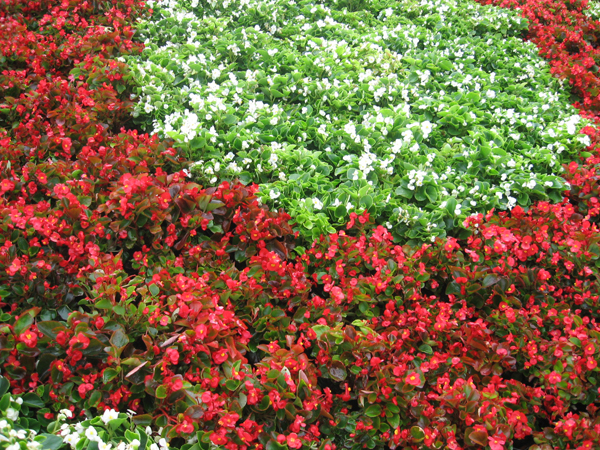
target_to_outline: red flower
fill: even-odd
[[[85,383],[78,386],[78,391],[81,397],[84,398],[85,398],[86,393],[92,390],[95,387],[91,384],[89,383]]]
[[[410,385],[417,386],[421,385],[421,379],[419,374],[415,372],[412,372],[408,373],[405,379],[405,382]]]
[[[19,340],[24,343],[30,348],[34,348],[37,344],[37,337],[36,333],[35,333],[30,330],[28,330],[19,336]]]
[[[213,354],[213,361],[217,364],[221,364],[224,362],[228,359],[228,350],[226,349],[221,349],[214,353]]]
[[[229,413],[227,414],[226,414],[218,421],[219,425],[220,425],[226,428],[234,428],[236,424],[240,417],[239,414],[235,413]]]
[[[199,325],[195,327],[196,339],[198,340],[202,340],[206,337],[207,333],[207,329],[206,325],[202,324]]]
[[[74,346],[76,344],[81,344],[81,349],[86,349],[89,345],[90,342],[89,338],[82,333],[80,332],[75,336],[70,339],[69,344],[70,346]]]
[[[287,437],[287,445],[291,448],[296,449],[300,449],[302,446],[302,441],[297,437],[299,436],[295,433],[290,433]]]
[[[551,278],[551,274],[547,271],[543,269],[540,269],[538,273],[538,279],[541,281],[545,281]]]
[[[3,179],[0,183],[0,194],[3,194],[8,191],[12,191],[15,187],[15,183],[7,179]]]
[[[174,348],[168,348],[165,353],[166,358],[171,364],[176,365],[178,364],[180,355],[179,354],[178,350]]]
[[[496,435],[490,436],[488,437],[489,443],[491,450],[504,450],[504,445],[506,441],[506,440],[505,436],[499,433],[494,434]]]
[[[228,440],[224,435],[226,432],[225,428],[218,431],[220,432],[213,432],[210,436],[211,441],[216,445],[221,446],[225,445],[228,441]]]
[[[561,376],[558,372],[554,371],[553,371],[549,374],[548,379],[548,381],[552,384],[556,384],[562,381],[562,377]]]
[[[62,141],[62,147],[65,152],[70,152],[71,146],[72,146],[72,142],[70,138],[63,138]]]
[[[56,341],[59,345],[64,346],[67,342],[68,335],[67,334],[65,331],[62,331],[58,332],[56,337]]]
[[[189,434],[194,432],[194,427],[192,423],[187,420],[189,419],[186,419],[176,427],[177,432],[181,434]]]
[[[344,299],[344,294],[341,289],[340,287],[336,286],[331,289],[331,295],[335,302],[339,305]]]

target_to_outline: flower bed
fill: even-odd
[[[128,58],[138,85],[137,119],[146,129],[175,139],[195,163],[191,171],[202,184],[235,179],[260,184],[261,200],[272,207],[282,207],[294,218],[302,235],[312,239],[346,222],[349,212],[367,210],[398,239],[429,240],[456,233],[465,217],[473,213],[529,205],[536,200],[560,201],[565,187],[560,176],[562,164],[575,158],[590,138],[578,134],[578,115],[535,47],[520,40],[528,23],[503,9],[481,7],[469,1],[403,2],[374,1],[357,11],[305,1],[235,2],[191,2],[158,2],[152,18],[140,24],[141,37],[147,45],[143,53]]]
[[[142,4],[129,0],[104,4],[47,0],[0,2],[0,87],[0,173],[0,367],[0,448],[21,449],[163,449],[170,445],[184,450],[243,449],[477,448],[592,449],[600,439],[598,263],[600,252],[598,228],[597,128],[589,126],[583,129],[592,144],[581,160],[565,164],[564,174],[572,190],[558,205],[543,201],[504,212],[460,216],[462,235],[418,245],[402,245],[374,214],[350,212],[345,225],[308,245],[284,210],[271,211],[259,201],[267,196],[258,186],[227,182],[209,188],[188,180],[190,162],[170,142],[131,131],[135,74],[119,58],[139,53],[132,24],[145,14]],[[495,20],[474,19],[476,33],[491,33],[495,23],[507,24],[506,35],[524,30],[516,14],[472,6]],[[583,146],[569,122],[560,138],[574,160]],[[354,19],[376,22],[365,2],[348,1],[339,9],[364,7]],[[427,17],[411,9],[406,13],[427,32]],[[384,12],[396,2],[375,2]],[[468,43],[468,26],[456,29]],[[540,68],[539,77],[557,85]]]

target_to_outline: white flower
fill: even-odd
[[[579,135],[578,137],[577,135],[577,140],[581,143],[585,145],[586,147],[590,145],[591,143],[589,136],[585,135]]]
[[[149,426],[147,426],[145,430],[146,434],[149,436],[153,435],[152,434],[152,428]]]
[[[67,435],[63,440],[64,442],[68,444],[73,448],[75,447],[78,442],[80,438],[78,434],[74,433]]]
[[[0,420],[0,429],[3,429],[8,427],[8,422],[5,420]]]
[[[23,403],[23,399],[20,397],[18,397],[15,401],[17,404],[22,405]]]
[[[101,420],[106,424],[108,424],[111,420],[118,419],[118,412],[113,409],[109,409],[111,410],[105,410],[102,416],[101,415]]]
[[[89,427],[85,432],[85,436],[91,441],[96,441],[98,438],[98,434],[94,427]]]
[[[426,121],[421,124],[421,130],[425,139],[428,137],[431,132],[433,128],[433,125],[428,121]]]
[[[319,210],[321,210],[323,206],[323,203],[317,198],[313,198],[313,205],[314,209]]]
[[[13,421],[17,420],[19,416],[19,412],[13,408],[7,408],[7,410],[5,412],[8,419]]]
[[[7,448],[6,446],[6,450],[20,450],[20,446],[19,443],[15,443],[11,445],[10,444]]]
[[[99,450],[110,450],[112,446],[108,443],[100,442],[98,445]]]
[[[169,447],[167,441],[163,438],[161,438],[158,443],[161,448],[167,448]]]
[[[131,448],[135,450],[136,449],[139,447],[140,443],[140,441],[136,439],[134,439],[130,444]]]
[[[150,445],[150,450],[159,450],[159,448],[157,444],[154,443]]]
[[[63,409],[59,412],[64,415],[65,415],[66,418],[70,418],[69,419],[73,417],[73,415],[71,411],[67,409]]]
[[[28,450],[35,450],[39,449],[42,445],[40,442],[34,441],[29,441],[27,444],[27,446]]]
[[[271,190],[269,194],[270,198],[273,200],[277,199],[281,194],[280,192],[273,190]]]
[[[16,430],[12,430],[9,432],[9,436],[18,438],[19,439],[25,439],[26,435],[26,434],[25,430],[21,430],[15,431]]]

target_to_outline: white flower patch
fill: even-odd
[[[145,130],[172,137],[197,163],[188,170],[203,185],[231,179],[260,184],[259,196],[265,203],[285,208],[293,217],[304,217],[298,228],[313,237],[347,221],[346,211],[367,209],[383,223],[391,223],[395,233],[421,239],[445,234],[445,218],[528,204],[539,199],[558,201],[565,186],[560,177],[562,164],[573,159],[590,141],[578,132],[588,123],[577,115],[559,81],[553,78],[534,46],[520,39],[528,23],[515,12],[461,0],[389,1],[368,27],[354,20],[333,2],[317,5],[308,0],[210,0],[201,8],[191,7],[189,1],[165,0],[156,2],[153,17],[137,25],[147,46],[142,54],[126,57],[139,86],[135,114]],[[268,11],[267,22],[249,14],[250,10]],[[307,213],[303,199],[312,199],[312,209]],[[503,67],[501,74],[490,70],[492,63]],[[431,27],[432,19],[443,27]]]

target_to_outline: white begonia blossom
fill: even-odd
[[[112,409],[108,409],[110,410],[105,410],[102,416],[101,415],[101,420],[106,424],[107,424],[112,420],[118,419],[119,414],[116,410]]]
[[[85,431],[85,437],[89,439],[91,441],[95,441],[99,440],[98,434],[96,429],[92,426],[89,426]]]
[[[18,419],[19,415],[19,411],[13,408],[9,407],[10,408],[7,408],[5,412],[6,416],[9,420],[15,421]]]
[[[426,121],[421,124],[421,130],[425,139],[427,139],[433,128],[433,126],[430,121]]]
[[[80,438],[79,434],[75,433],[71,433],[73,434],[69,434],[63,438],[63,442],[64,442],[68,444],[73,448],[75,448],[76,444],[79,442]]]
[[[42,447],[43,444],[39,442],[35,441],[30,441],[28,442],[27,442],[26,446],[28,450],[37,450]]]

